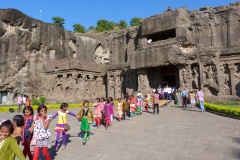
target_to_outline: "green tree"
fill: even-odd
[[[124,20],[120,20],[118,25],[119,25],[120,30],[121,29],[123,29],[127,28],[127,22]]]
[[[115,23],[113,22],[109,22],[106,20],[98,20],[97,22],[97,26],[95,30],[98,32],[101,32],[109,30],[113,30],[115,25]]]
[[[54,24],[64,28],[64,26],[63,26],[65,23],[65,19],[60,17],[52,17],[53,23]]]
[[[74,31],[76,33],[85,33],[86,31],[85,26],[83,26],[80,24],[77,23],[73,25]]]
[[[135,26],[140,25],[142,18],[139,18],[136,17],[132,18],[130,22],[131,26]]]
[[[92,31],[96,29],[95,28],[94,26],[89,26],[88,31]]]

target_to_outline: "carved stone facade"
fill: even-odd
[[[142,20],[141,26],[136,26],[123,30],[109,31],[97,34],[77,34],[67,31],[60,27],[44,23],[31,18],[17,10],[12,9],[0,10],[0,45],[1,49],[0,78],[0,103],[3,101],[9,104],[16,103],[17,95],[21,93],[29,95],[31,99],[41,95],[47,95],[48,100],[52,102],[59,101],[73,102],[88,99],[92,100],[97,97],[103,97],[110,96],[117,98],[123,97],[126,93],[130,94],[136,94],[139,90],[144,94],[150,93],[152,89],[167,85],[183,88],[196,89],[202,88],[206,94],[206,97],[217,96],[236,98],[240,97],[240,14],[240,4],[237,2],[226,6],[222,6],[213,8],[209,7],[204,7],[193,11],[189,11],[185,8],[174,9],[169,8],[161,14],[152,16]],[[152,39],[152,43],[147,43],[148,39]]]

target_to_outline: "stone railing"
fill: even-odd
[[[65,58],[64,59],[56,60],[47,61],[46,64],[46,69],[45,69],[47,73],[50,72],[54,72],[70,70],[83,70],[93,72],[100,72],[105,69],[106,65],[107,64],[98,64],[93,61],[89,61],[81,59],[77,59]]]
[[[171,38],[166,40],[162,40],[150,43],[151,44],[147,44],[141,45],[139,46],[139,50],[142,50],[154,48],[163,48],[168,47],[172,45],[176,44],[180,45],[186,42],[187,42],[187,37],[179,37],[175,38]]]

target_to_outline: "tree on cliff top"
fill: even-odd
[[[74,31],[76,33],[85,33],[86,31],[85,27],[80,24],[77,23],[73,25]]]
[[[108,30],[113,30],[115,25],[115,23],[113,22],[109,22],[106,20],[98,20],[97,23],[96,31],[99,32],[107,31]]]
[[[122,29],[126,29],[128,25],[126,21],[124,20],[120,20],[119,23],[119,28]]]
[[[139,18],[136,17],[132,18],[130,22],[131,26],[135,26],[140,25],[142,18]]]
[[[60,17],[52,17],[53,23],[54,24],[64,28],[64,26],[63,26],[65,23],[65,19]]]

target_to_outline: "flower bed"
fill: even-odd
[[[240,117],[240,108],[231,108],[224,105],[212,104],[208,102],[204,102],[205,109],[208,110],[215,112],[216,112],[232,116],[239,117]]]
[[[18,106],[16,105],[7,105],[5,106],[0,106],[0,112],[8,112],[10,108],[13,108],[15,112],[16,110],[17,112]],[[60,104],[46,104],[47,108],[50,109],[58,109],[60,108]],[[68,107],[71,108],[78,108],[83,106],[82,103],[78,103],[76,104],[69,104]],[[38,106],[36,105],[32,105],[33,109],[36,110],[37,110]],[[92,106],[92,103],[90,103],[90,106]]]

